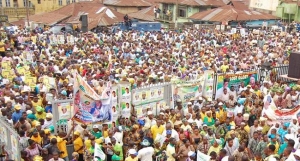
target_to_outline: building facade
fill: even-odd
[[[26,17],[28,11],[29,15],[38,14],[52,11],[60,8],[69,4],[77,2],[79,0],[0,0],[1,14],[3,15],[7,15],[9,19],[9,21],[14,21],[18,20],[23,19]],[[27,8],[27,3],[28,5],[28,10]]]

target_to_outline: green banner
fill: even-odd
[[[218,75],[217,82],[216,91],[222,88],[224,83],[224,79],[226,78],[229,79],[228,86],[226,87],[231,88],[229,87],[234,86],[236,90],[238,90],[241,83],[244,82],[245,86],[249,85],[254,85],[257,80],[258,80],[258,76],[257,72],[253,72],[255,71],[251,72],[248,72],[232,74],[224,74]]]

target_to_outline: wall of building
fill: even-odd
[[[148,8],[146,7],[137,7],[131,6],[133,7],[127,7],[113,6],[107,6],[112,10],[114,10],[124,14],[127,14],[136,12],[145,8]]]
[[[300,22],[299,9],[299,8],[296,3],[284,3],[280,4],[277,8],[276,12],[276,16],[280,17],[282,19],[286,22],[290,22],[295,21]]]

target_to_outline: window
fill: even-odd
[[[178,17],[186,17],[187,8],[184,6],[179,6],[178,9]]]
[[[10,1],[11,0],[5,0],[6,4],[6,7],[10,7],[11,6]]]
[[[37,3],[40,4],[41,4],[41,0],[37,0]]]
[[[2,4],[2,0],[0,0],[0,7],[4,6]]]
[[[66,0],[66,3],[67,5],[70,4],[70,0]]]
[[[62,6],[62,0],[58,0],[59,7],[60,6]]]
[[[27,0],[23,0],[23,4],[25,8],[27,5]],[[1,1],[2,0],[0,0],[0,1]]]
[[[76,3],[76,0],[72,0],[72,3]]]

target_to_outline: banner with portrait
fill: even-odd
[[[203,79],[204,77],[201,78],[201,79],[195,81],[183,82],[179,83],[181,84],[172,84],[172,90],[174,102],[175,101],[179,99],[183,102],[182,103],[183,107],[185,108],[188,102],[193,98],[198,97],[202,95],[203,91],[204,80]]]
[[[118,101],[118,86],[114,85],[116,86],[113,86],[111,91],[112,107],[112,116],[113,114],[112,121],[112,127],[116,127],[118,123],[117,120],[120,114],[119,102]]]
[[[58,103],[57,105],[58,111],[58,115],[60,116],[58,116],[60,120],[64,119],[68,120],[72,117],[74,112],[73,110],[73,106],[71,102],[66,102],[64,103]]]
[[[98,123],[111,122],[112,120],[112,104],[111,99],[101,99],[101,98],[88,84],[78,73],[75,73],[74,76],[75,79],[74,84],[74,104],[73,102],[75,114],[72,119],[81,123]]]
[[[250,84],[252,86],[256,84],[254,83],[258,80],[258,76],[257,71],[253,71],[251,72],[247,72],[231,74],[219,74],[217,77],[217,81],[216,90],[218,90],[222,88],[224,83],[224,79],[229,79],[228,86],[228,87],[233,86],[234,86],[236,90],[238,90],[241,83],[243,82],[245,85],[246,86]]]
[[[11,145],[11,149],[13,153],[12,152],[11,159],[16,161],[19,160],[20,156],[21,158],[19,151],[20,151],[19,146],[19,137],[16,136],[12,134],[10,135]]]
[[[160,101],[164,99],[164,86],[155,86],[150,88],[145,88],[137,89],[133,91],[132,103],[135,105],[140,105],[149,103],[154,102]]]
[[[205,71],[204,75],[205,79],[204,77],[205,80],[204,81],[203,96],[207,98],[207,99],[211,99],[211,101],[213,97],[213,93],[214,77],[214,72],[212,71]]]
[[[278,122],[283,123],[288,122],[292,122],[292,119],[297,118],[297,120],[300,116],[300,105],[298,105],[292,109],[282,109],[276,106],[276,105],[271,95],[266,95],[264,98],[264,105],[261,116],[267,117],[269,121],[274,122]]]
[[[120,82],[120,103],[121,109],[120,107],[121,113],[121,115],[126,118],[129,118],[131,114],[131,84],[123,82]]]

